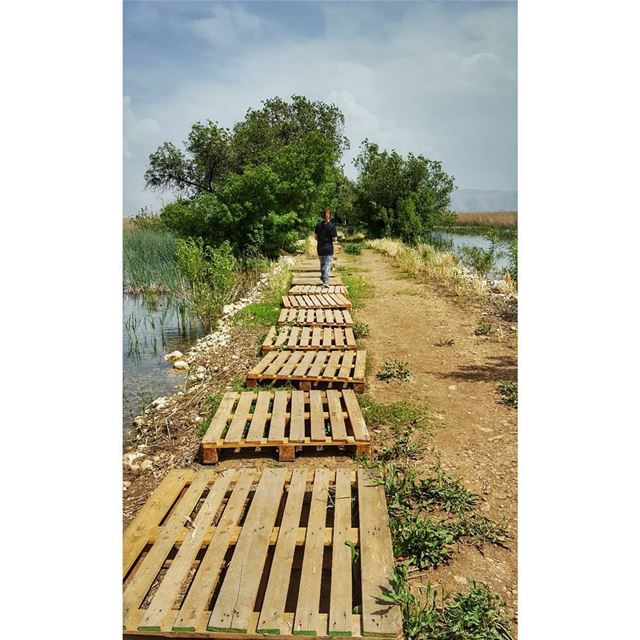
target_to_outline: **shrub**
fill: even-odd
[[[362,255],[363,246],[361,242],[356,243],[347,243],[344,249],[345,253],[352,255]]]

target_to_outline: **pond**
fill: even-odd
[[[175,393],[185,380],[185,372],[177,371],[164,361],[164,355],[175,350],[179,350],[186,354],[199,338],[208,333],[200,322],[190,317],[187,311],[165,297],[158,297],[156,304],[149,304],[143,296],[125,295],[123,301],[123,424],[125,440],[130,431],[133,418],[140,414],[143,407],[151,402],[157,397]]]
[[[460,258],[462,262],[468,266],[468,263],[463,259],[463,247],[477,247],[487,250],[491,248],[491,243],[487,238],[482,235],[477,235],[454,233],[440,231],[436,231],[431,233],[431,240],[439,250],[446,251],[450,251]],[[497,244],[498,254],[493,270],[487,275],[488,279],[493,280],[502,278],[502,274],[504,269],[510,266],[510,260],[508,252],[509,240],[503,239]]]

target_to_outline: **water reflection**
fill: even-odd
[[[132,418],[139,414],[142,406],[149,404],[155,397],[173,393],[184,380],[185,374],[175,370],[162,359],[166,353],[176,350],[186,353],[199,337],[206,335],[206,330],[200,322],[190,317],[184,306],[171,301],[166,297],[160,297],[149,302],[142,296],[125,295],[123,302],[123,424],[126,432],[130,425]]]

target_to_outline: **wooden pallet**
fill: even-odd
[[[319,261],[315,261],[311,262],[307,262],[292,266],[291,269],[292,272],[320,272],[320,266]]]
[[[353,320],[349,310],[331,309],[282,309],[277,323],[279,325],[287,324],[328,326],[353,326]]]
[[[282,296],[282,306],[285,308],[321,308],[344,309],[351,309],[351,302],[342,294],[337,293],[333,294],[327,294],[319,295],[292,295]]]
[[[322,284],[321,278],[319,274],[314,277],[304,274],[305,275],[297,276],[292,278],[292,285],[315,285]],[[343,283],[342,279],[338,276],[330,276],[328,284],[331,286],[336,285],[342,285]]]
[[[182,470],[171,470],[124,533],[123,576],[124,637],[215,638],[259,638],[266,634],[277,640],[302,635],[328,638],[337,636],[399,638],[403,630],[400,608],[382,601],[380,596],[390,589],[394,563],[385,494],[374,471],[367,470],[317,470],[273,468],[259,472],[254,469],[231,469],[223,472]]]
[[[285,349],[292,350],[313,350],[356,349],[356,341],[352,327],[334,327],[277,325],[271,327],[262,345],[262,352]]]
[[[348,292],[346,286],[342,285],[329,284],[329,286],[325,287],[321,284],[308,284],[306,285],[293,285],[289,290],[288,295],[307,295],[311,294],[315,295],[320,294],[339,294],[346,295]]]
[[[352,389],[323,391],[313,390],[308,392],[283,390],[235,393],[231,392],[225,394],[201,443],[202,463],[217,463],[220,449],[250,449],[277,448],[280,461],[293,461],[296,449],[332,447],[351,447],[356,454],[370,453],[370,436],[356,397]]]
[[[294,351],[269,351],[258,364],[247,373],[245,385],[249,387],[255,386],[260,382],[289,381],[302,390],[309,390],[320,383],[331,388],[353,388],[356,393],[364,393],[366,352],[362,350],[307,351],[298,350]]]

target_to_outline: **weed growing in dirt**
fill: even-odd
[[[352,243],[344,244],[344,249],[345,253],[352,255],[361,255],[363,250],[363,246],[362,242],[356,242]]]
[[[396,359],[391,359],[384,362],[381,370],[377,373],[377,377],[382,380],[389,381],[396,379],[402,381],[407,381],[411,379],[412,375],[406,362]]]
[[[377,456],[378,460],[385,462],[392,460],[403,459],[407,460],[412,459],[416,459],[420,450],[420,445],[412,439],[414,430],[412,427],[405,427],[398,435],[393,444],[382,448]]]
[[[517,407],[518,403],[517,393],[518,389],[517,381],[502,381],[498,383],[497,388],[500,395],[502,403],[508,406]]]
[[[223,397],[222,394],[217,393],[208,396],[206,400],[208,407],[207,407],[209,414],[207,418],[198,426],[197,431],[198,436],[204,436],[210,425],[211,421],[217,410]]]
[[[490,334],[492,330],[492,324],[484,321],[479,323],[474,332],[474,335],[479,336],[485,336]]]
[[[427,429],[430,425],[428,405],[404,400],[386,404],[376,402],[369,395],[364,395],[359,398],[360,405],[369,428],[382,428],[387,427],[399,432],[406,428],[412,428]]]
[[[270,326],[276,323],[278,319],[280,311],[279,304],[259,302],[250,304],[239,311],[234,318],[234,321],[245,326]]]
[[[440,339],[434,343],[434,346],[438,347],[453,346],[454,344],[454,340],[452,339]]]
[[[391,581],[391,588],[382,594],[381,601],[400,604],[403,620],[403,633],[405,640],[421,640],[427,638],[433,640],[511,640],[510,625],[503,600],[498,594],[493,592],[484,584],[469,580],[469,590],[450,596],[442,593],[439,598],[429,582],[424,588],[422,600],[410,589],[408,578],[408,567],[404,563],[397,566]]]
[[[394,555],[421,569],[438,566],[449,561],[455,550],[455,544],[465,542],[480,547],[485,543],[504,545],[507,533],[505,527],[476,512],[477,498],[458,481],[444,472],[438,461],[425,477],[418,478],[415,467],[375,461],[369,464],[380,471],[379,483],[384,487],[387,498]]]
[[[353,325],[353,331],[355,339],[363,338],[368,336],[370,331],[368,324],[364,322],[356,320]]]
[[[365,300],[371,298],[374,292],[373,285],[363,277],[359,275],[355,275],[355,269],[344,267],[337,267],[337,271],[341,274],[343,282],[347,289],[349,298],[354,309],[361,308]]]

